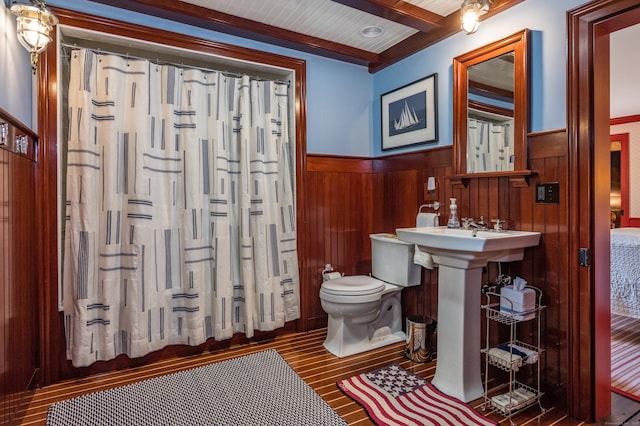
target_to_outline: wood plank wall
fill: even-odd
[[[0,148],[0,424],[10,424],[13,414],[23,398],[29,396],[28,389],[32,387],[37,373],[38,359],[38,288],[37,271],[33,266],[38,260],[36,245],[36,213],[35,204],[36,182],[36,164],[26,155],[14,153],[15,147],[11,143],[16,135],[24,135],[24,131],[12,126],[9,131],[9,137],[12,141]],[[29,155],[33,156],[33,137],[29,141]],[[4,112],[0,111],[0,123],[7,123]]]
[[[546,392],[556,399],[562,408],[566,399],[568,362],[567,340],[568,324],[568,242],[567,183],[568,179],[567,134],[564,130],[529,135],[529,167],[533,172],[527,187],[512,187],[508,177],[486,177],[470,180],[467,186],[453,186],[447,178],[452,172],[451,148],[440,148],[373,159],[308,155],[305,182],[307,201],[304,229],[308,236],[308,247],[301,247],[301,255],[306,259],[301,274],[302,285],[306,294],[303,309],[310,328],[326,327],[326,315],[320,306],[318,294],[322,282],[321,271],[326,263],[331,263],[336,270],[348,274],[367,274],[371,272],[370,233],[393,232],[396,228],[414,226],[416,214],[421,204],[435,200],[423,191],[428,176],[434,176],[438,183],[437,199],[442,203],[440,223],[444,225],[447,217],[448,198],[457,197],[460,217],[484,217],[486,221],[498,218],[508,220],[508,228],[542,232],[541,245],[526,250],[524,261],[501,265],[502,271],[512,276],[520,276],[543,291],[546,310],[543,319],[544,370],[542,377]],[[423,270],[423,285],[402,291],[404,315],[421,314],[437,318],[437,271]],[[535,202],[536,183],[558,181],[560,188],[560,204],[539,204]],[[498,264],[490,264],[483,274],[483,281],[493,281],[498,273]],[[531,324],[525,323],[519,327],[524,339],[535,332]]]
[[[470,180],[468,186],[452,186],[447,177],[452,174],[452,155],[450,146],[372,159],[307,154],[304,180],[305,205],[301,205],[304,220],[297,228],[305,235],[304,246],[299,247],[300,263],[302,317],[298,324],[290,324],[281,334],[294,329],[309,330],[326,327],[327,317],[320,304],[319,293],[324,265],[330,263],[335,269],[348,275],[371,273],[371,251],[369,233],[392,232],[397,228],[414,226],[416,214],[421,204],[437,199],[442,203],[440,223],[445,225],[449,197],[458,197],[460,216],[507,219],[509,228],[540,231],[543,235],[539,247],[527,249],[524,261],[503,265],[503,272],[520,276],[543,290],[547,307],[543,324],[543,343],[545,347],[543,379],[545,391],[558,401],[558,408],[564,408],[567,391],[568,352],[567,348],[568,316],[568,261],[567,182],[568,178],[567,135],[565,130],[530,135],[528,144],[530,169],[534,172],[527,187],[512,187],[507,177],[486,177]],[[197,348],[173,347],[141,359],[131,360],[120,357],[113,362],[99,363],[87,369],[73,369],[64,359],[63,348],[57,348],[62,377],[78,377],[98,372],[139,365],[178,354],[189,354],[226,348],[231,342],[210,342]],[[437,318],[437,271],[423,270],[423,285],[402,291],[404,315],[421,314]],[[560,204],[535,204],[535,189],[537,182],[556,182],[560,183]],[[434,176],[439,184],[435,198],[423,192],[428,176]],[[497,264],[490,264],[483,275],[484,281],[493,280],[497,274]],[[521,330],[525,335],[534,331],[525,326]]]

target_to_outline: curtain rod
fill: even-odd
[[[239,78],[245,76],[245,74],[206,68],[183,64],[179,64],[167,61],[162,61],[157,57],[155,61],[150,58],[110,51],[99,48],[99,49],[80,46],[76,44],[60,43],[60,46],[64,48],[75,49],[84,49],[99,54],[106,54],[115,55],[126,59],[143,60],[147,60],[158,65],[171,65],[180,68],[185,68],[199,70],[207,72],[218,72],[228,77],[234,77]],[[258,81],[270,81],[279,84],[290,86],[291,82],[282,80],[272,79],[256,76],[252,76],[247,74],[250,79]]]

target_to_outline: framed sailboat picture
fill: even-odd
[[[382,150],[387,150],[419,144],[438,142],[437,101],[437,72],[429,76],[387,93],[381,95]]]

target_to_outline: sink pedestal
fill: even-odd
[[[443,259],[434,256],[434,262],[439,264],[438,292],[437,355],[436,372],[432,384],[445,393],[465,402],[474,400],[482,396],[484,390],[481,375],[481,287],[482,269],[484,265],[467,269],[448,266],[443,263]]]
[[[432,383],[442,392],[465,402],[469,402],[482,396],[483,386],[481,375],[481,291],[482,269],[489,261],[498,262],[507,262],[523,260],[524,248],[538,245],[541,233],[537,232],[515,231],[493,232],[458,229],[449,229],[445,227],[418,227],[396,229],[399,238],[404,241],[414,243],[422,250],[432,255],[434,264],[439,265],[438,294],[438,328],[436,373]]]

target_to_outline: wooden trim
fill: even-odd
[[[529,129],[528,96],[529,91],[528,74],[529,30],[525,30],[456,57],[453,60],[453,107],[454,123],[453,136],[454,170],[456,175],[467,173],[468,98],[469,83],[468,74],[468,68],[474,65],[509,52],[514,52],[515,56],[514,71],[514,96],[513,101],[515,170],[527,170],[527,151],[526,137]]]
[[[507,177],[512,186],[517,188],[522,187],[528,187],[528,178],[535,173],[530,170],[513,170],[515,171],[495,172],[491,172],[467,174],[457,174],[446,176],[444,177],[449,180],[453,186],[461,186],[468,187],[470,180],[497,177]]]
[[[5,110],[0,107],[0,123],[8,126],[8,128],[4,128],[3,132],[8,130],[8,134],[2,134],[4,139],[2,144],[0,144],[0,149],[8,150],[13,154],[25,157],[34,162],[38,162],[39,138],[38,134]],[[18,147],[18,137],[26,138],[26,142],[25,151],[19,150]]]
[[[399,2],[395,0],[333,0],[336,2],[371,14],[382,18],[391,20],[397,23],[425,32],[440,26],[440,23],[444,17],[407,2]]]
[[[442,40],[461,31],[461,21],[460,12],[458,11],[447,16],[440,22],[441,26],[426,33],[420,32],[389,48],[380,54],[378,60],[369,64],[369,72],[374,73],[428,47],[433,45]],[[481,17],[481,21],[496,15],[523,1],[524,0],[495,0],[487,13]]]
[[[588,420],[601,419],[611,411],[610,389],[609,328],[609,224],[608,179],[598,179],[600,173],[609,173],[609,85],[591,85],[592,81],[609,81],[609,33],[640,22],[640,5],[634,0],[596,0],[567,12],[568,48],[568,67],[567,92],[569,147],[569,206],[570,253],[577,253],[581,247],[591,250],[592,265],[586,267],[578,265],[577,258],[570,262],[569,299],[569,356],[572,361],[569,368],[569,394],[568,409],[569,415]]]
[[[117,35],[134,39],[207,53],[224,57],[265,64],[290,69],[296,71],[305,68],[306,60],[286,56],[196,37],[160,29],[112,19],[104,17],[89,15],[71,10],[52,6],[50,8],[60,20],[60,25],[90,29],[94,31]],[[91,16],[92,22],[88,22],[87,16]]]
[[[173,0],[94,0],[99,3],[183,23],[189,25],[236,36],[306,52],[360,65],[365,65],[378,59],[377,54],[342,44],[291,31],[217,11],[185,2],[177,2]]]
[[[183,23],[194,26],[326,57],[369,67],[369,72],[374,73],[410,55],[426,48],[449,36],[461,31],[459,10],[444,18],[408,3],[391,0],[340,0],[341,3],[420,30],[421,31],[379,54],[322,39],[216,11],[185,2],[176,2],[172,0],[94,0],[99,3]],[[490,9],[481,19],[487,19],[523,1],[524,0],[494,0]]]
[[[540,158],[543,158],[551,155],[561,157],[567,157],[567,133],[566,129],[558,129],[541,132],[532,132],[527,135],[528,142],[529,160],[530,161]]]
[[[341,157],[322,155],[307,154],[307,172],[341,172],[364,173],[373,173],[371,159],[355,157]]]
[[[64,356],[64,331],[62,317],[58,312],[58,225],[57,160],[57,89],[56,34],[53,33],[54,40],[40,56],[37,73],[38,109],[38,128],[41,136],[40,159],[36,177],[38,214],[36,219],[39,224],[39,257],[41,261],[38,267],[39,282],[40,334],[39,354],[40,358],[40,385],[50,384],[59,380],[61,360],[59,356]]]
[[[468,108],[479,111],[513,118],[513,110],[481,102],[474,100],[468,100]]]
[[[478,82],[471,80],[468,82],[469,88],[469,93],[491,99],[493,99],[509,103],[513,101],[514,97],[514,92]],[[468,102],[478,102],[476,101],[470,101]]]
[[[20,129],[20,131],[26,134],[32,138],[37,139],[39,138],[38,134],[31,129],[6,110],[0,107],[0,118],[10,123]]]
[[[159,351],[141,359],[127,360],[121,357],[111,362],[97,363],[87,369],[73,369],[65,357],[63,319],[57,308],[58,273],[57,182],[58,104],[56,43],[51,43],[45,52],[41,54],[38,70],[38,125],[41,135],[41,159],[36,182],[38,187],[38,215],[41,260],[39,270],[41,323],[40,355],[43,385],[53,383],[70,374],[80,376],[121,367],[129,362],[131,366],[164,356],[163,353],[198,352],[207,347],[227,347],[232,341],[206,343],[198,347],[169,347],[165,352]],[[299,59],[189,36],[64,9],[52,7],[61,24],[208,53],[230,58],[266,64],[293,70],[295,77],[294,91],[296,160],[297,171],[306,170],[306,61]],[[300,269],[304,267],[307,247],[304,211],[299,208],[296,213],[299,226],[297,240],[299,253]],[[305,205],[305,173],[297,172],[296,177],[297,205]],[[284,330],[307,329],[305,305],[301,304],[301,319],[287,324]],[[238,335],[233,338],[234,343],[243,339]],[[256,333],[258,341],[265,333]],[[302,289],[307,283],[301,282]]]
[[[640,121],[640,115],[630,115],[632,116],[627,116],[615,118],[611,118],[610,121],[610,125],[614,125],[625,124],[633,122],[637,122]]]
[[[629,191],[630,187],[629,164],[629,133],[624,133],[620,134],[612,134],[610,137],[611,142],[620,142],[620,182],[621,206],[622,214],[620,218],[620,223],[621,227],[628,227],[631,219],[629,215],[630,212],[629,207]]]
[[[625,227],[626,226],[638,227],[640,223],[640,218],[634,218],[630,216],[629,201],[630,185],[629,166],[630,168],[629,157],[629,133],[612,135],[618,137],[622,144],[621,157],[621,193],[623,202],[621,207],[624,213],[621,218],[621,226]],[[619,117],[610,119],[610,126],[640,122],[640,115],[631,115],[629,116]],[[632,223],[636,223],[636,225],[632,225]]]

